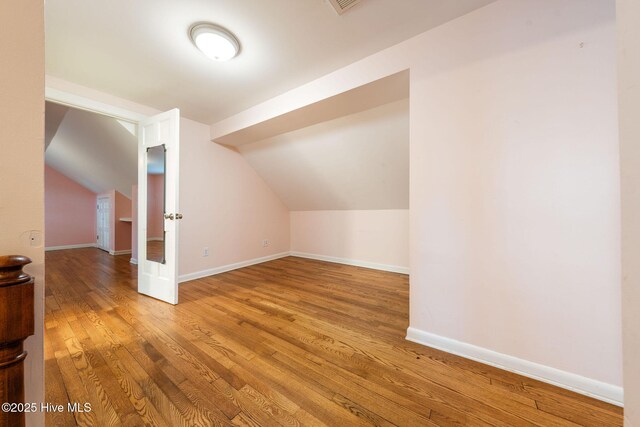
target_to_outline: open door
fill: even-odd
[[[178,256],[177,246],[178,238],[178,223],[182,216],[178,213],[179,143],[179,109],[173,109],[139,122],[138,165],[138,292],[172,304],[178,304],[178,280],[177,276]]]

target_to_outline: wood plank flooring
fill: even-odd
[[[350,426],[369,425],[392,426],[466,425],[475,426],[622,426],[622,409],[574,393],[406,341],[404,337],[408,322],[408,277],[403,275],[290,257],[182,284],[180,288],[180,305],[172,306],[138,294],[135,289],[136,268],[128,263],[128,256],[111,256],[94,248],[48,252],[46,256],[46,295],[45,340],[46,398],[49,403],[90,402],[92,412],[46,413],[48,426],[131,426],[290,426],[305,425]]]

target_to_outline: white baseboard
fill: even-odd
[[[547,366],[521,359],[484,348],[427,332],[410,326],[407,330],[407,340],[483,363],[563,388],[604,401],[619,406],[623,406],[623,387],[613,385]]]
[[[404,274],[409,274],[410,270],[408,267],[390,265],[374,263],[366,261],[362,261],[315,254],[293,251],[289,254],[292,256],[317,260],[342,264],[367,268]]]
[[[265,262],[285,257],[290,255],[289,251],[267,256],[221,266],[188,274],[180,275],[178,279],[179,283],[197,279],[222,273],[241,268]]]
[[[343,264],[393,272],[405,274],[409,274],[409,268],[405,267],[387,265],[347,259],[297,252],[284,252],[276,254],[253,259],[200,271],[186,274],[179,276],[179,283],[214,275],[241,268],[273,260],[289,256],[293,256]]]
[[[132,257],[131,259],[130,257],[130,263],[132,264],[137,265],[138,263],[137,259]]]
[[[117,251],[111,250],[109,252],[110,255],[122,255],[131,254],[132,252],[132,250],[121,250]]]
[[[87,248],[96,247],[96,243],[88,243],[84,244],[77,244],[71,245],[55,246],[45,247],[45,251],[50,251],[61,250],[70,249]]]

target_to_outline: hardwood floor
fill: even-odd
[[[408,277],[403,275],[290,257],[182,284],[180,288],[180,305],[172,306],[138,294],[135,289],[136,271],[125,256],[113,257],[94,248],[47,252],[46,263],[45,369],[47,402],[58,404],[91,402],[92,412],[46,413],[47,425],[205,426],[212,425],[270,426],[321,425],[336,426],[375,425],[424,426],[431,425],[562,426],[567,425],[622,426],[622,409],[574,393],[406,341],[404,337],[408,322]]]

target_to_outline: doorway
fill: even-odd
[[[77,186],[94,187],[93,194],[90,243],[60,247],[55,249],[93,248],[105,250],[112,256],[129,255],[131,275],[137,277],[138,292],[175,305],[178,301],[177,236],[178,220],[183,217],[178,211],[179,109],[151,116],[143,115],[87,98],[47,88],[45,95],[48,107],[54,107],[44,117],[54,124],[47,129],[47,169],[68,167],[63,174]],[[160,237],[162,245],[160,256],[154,258],[153,250],[147,258],[148,188],[151,174],[156,187],[163,189],[161,197],[156,197],[163,205],[156,211],[159,221],[154,221],[160,231],[153,235],[152,243],[157,247]],[[65,131],[65,116],[85,117],[87,123],[77,120],[75,124],[82,138],[73,145],[67,135],[55,141],[55,134]],[[96,144],[98,128],[86,125],[91,120],[124,137],[113,143],[105,139]],[[66,212],[58,217],[65,218],[69,230],[73,229],[74,208],[65,205]],[[151,154],[159,146],[164,154],[162,163]],[[51,234],[60,224],[49,224],[47,234]],[[165,182],[158,184],[161,177]]]
[[[97,222],[96,226],[97,232],[97,246],[98,248],[108,252],[110,247],[110,214],[111,206],[109,197],[97,197],[97,211],[96,216]]]

